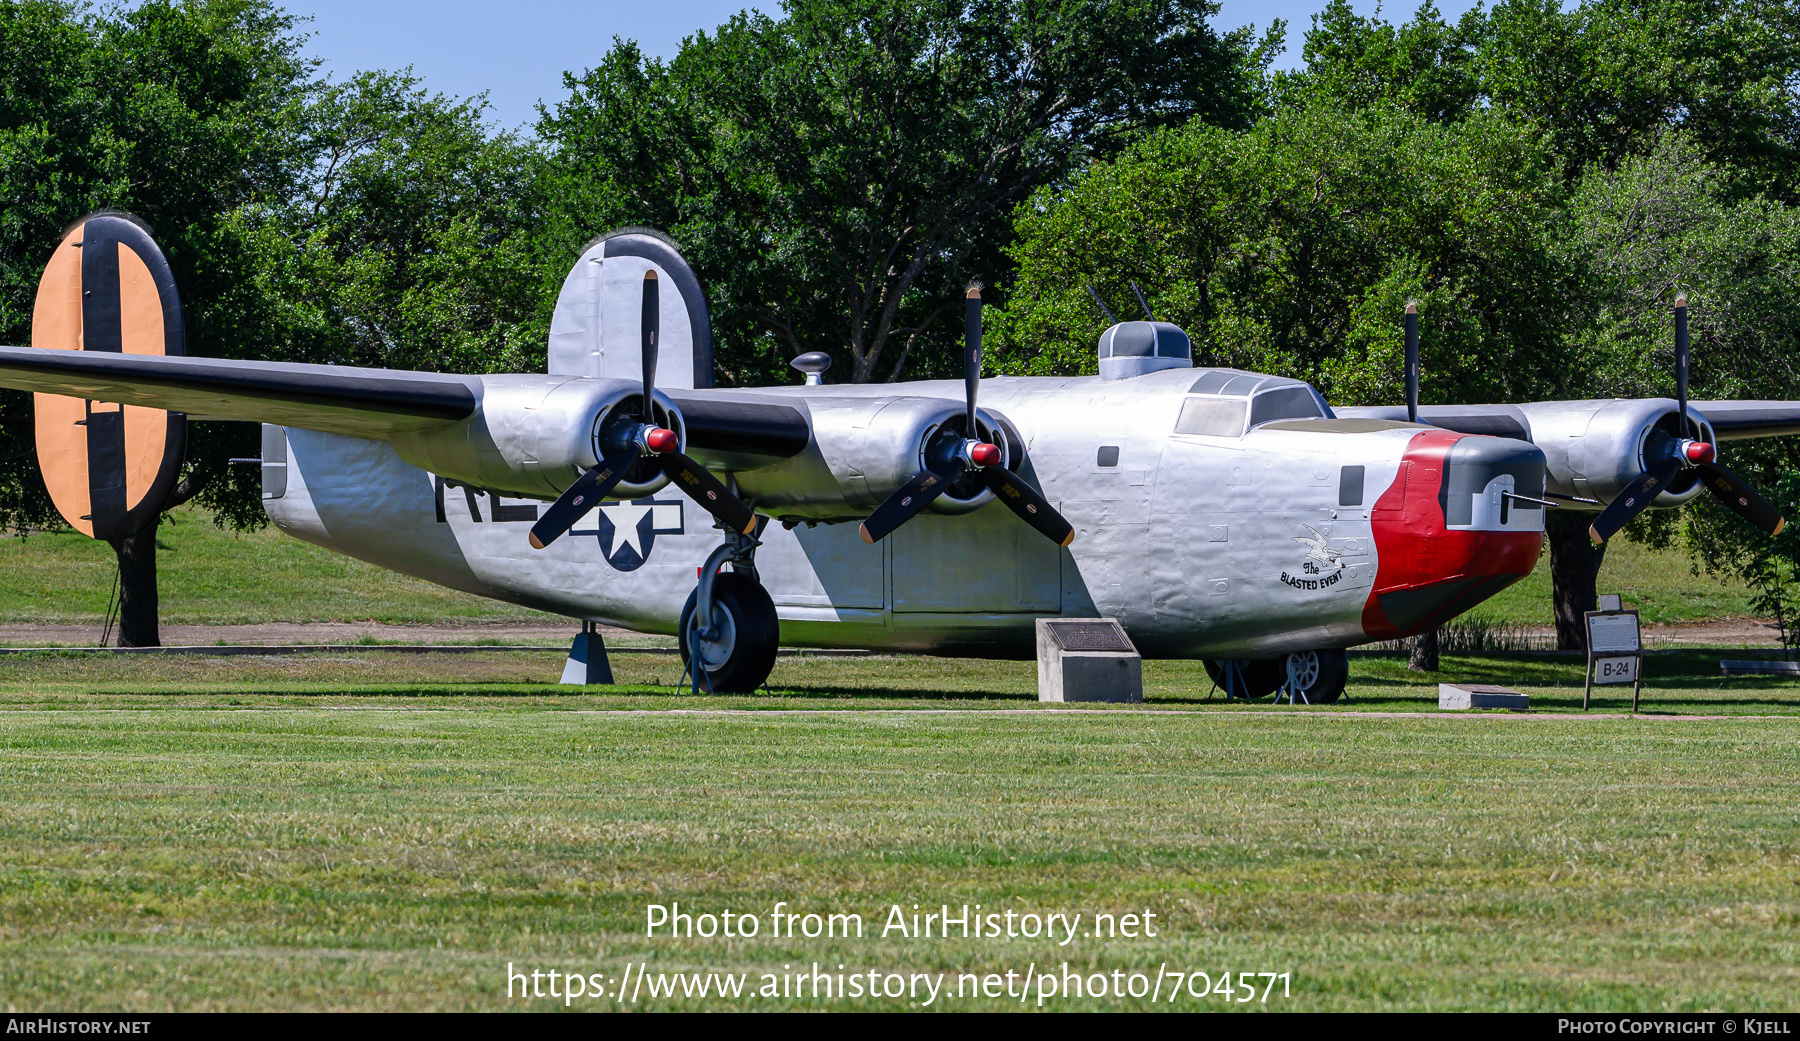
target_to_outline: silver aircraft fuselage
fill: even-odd
[[[1542,494],[1543,455],[1530,443],[1376,419],[1291,418],[1251,425],[1247,431],[1203,432],[1209,399],[1195,393],[1199,369],[1179,368],[1129,378],[995,378],[982,383],[982,416],[1000,418],[1024,443],[1027,476],[1077,529],[1072,546],[1056,547],[991,501],[966,513],[924,513],[875,546],[860,541],[856,524],[791,516],[767,526],[755,567],[778,610],[783,645],[903,650],[945,654],[1030,656],[1038,616],[1115,617],[1147,657],[1260,658],[1402,636],[1431,629],[1530,573],[1539,553],[1544,511],[1509,494]],[[542,504],[452,486],[404,460],[385,442],[291,428],[268,428],[266,462],[285,452],[285,477],[264,490],[267,514],[287,534],[377,565],[482,596],[642,632],[673,634],[703,562],[722,540],[707,514],[671,486],[640,499],[605,503],[547,550],[531,550],[525,537]],[[732,391],[810,411],[854,397],[962,402],[960,381],[874,386],[833,385]],[[754,500],[758,473],[733,474],[746,498]]]

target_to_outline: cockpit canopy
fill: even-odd
[[[1229,369],[1207,369],[1192,386],[1179,414],[1175,433],[1237,438],[1255,426],[1279,420],[1330,418],[1332,414],[1327,404],[1310,385],[1297,380]]]
[[[1115,324],[1102,333],[1098,343],[1099,375],[1106,380],[1124,379],[1164,369],[1192,367],[1192,345],[1187,333],[1172,323],[1145,321],[1133,321]]]

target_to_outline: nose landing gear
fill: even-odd
[[[1299,651],[1277,659],[1241,661],[1204,660],[1204,665],[1212,679],[1229,698],[1257,699],[1281,690],[1290,691],[1297,702],[1316,705],[1336,703],[1345,690],[1348,676],[1348,653],[1341,649]]]
[[[1285,658],[1286,688],[1290,695],[1290,701],[1297,700],[1307,704],[1332,704],[1337,702],[1345,690],[1348,676],[1348,658],[1345,649],[1294,652]]]

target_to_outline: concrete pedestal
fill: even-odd
[[[1039,692],[1040,702],[1107,702],[1142,703],[1143,696],[1141,657],[1115,619],[1039,619],[1036,624]]]
[[[1439,708],[1443,710],[1498,709],[1529,710],[1529,696],[1496,685],[1467,683],[1463,684],[1444,683],[1439,685]]]
[[[573,640],[560,683],[574,685],[609,685],[614,682],[602,637],[592,623],[584,623],[584,631]]]

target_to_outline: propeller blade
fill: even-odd
[[[1785,528],[1785,518],[1754,489],[1735,474],[1716,463],[1709,462],[1698,466],[1708,489],[1720,502],[1769,535],[1777,535]]]
[[[596,505],[616,486],[639,455],[639,448],[633,443],[585,472],[547,509],[530,531],[529,542],[534,549],[543,549],[567,531]]]
[[[1053,542],[1065,547],[1073,543],[1074,529],[1037,491],[1021,478],[1004,467],[995,465],[985,468],[986,480],[996,497],[1023,520]]]
[[[976,407],[981,365],[982,305],[980,284],[971,284],[967,290],[965,302],[965,368],[966,424],[964,432],[965,437],[980,440],[976,423]]]
[[[678,452],[667,452],[658,456],[661,466],[673,483],[731,530],[750,535],[756,524],[754,511],[739,499],[709,471],[690,458]]]
[[[1419,389],[1420,379],[1418,317],[1416,302],[1410,301],[1405,306],[1404,330],[1405,334],[1405,369],[1406,399],[1409,422],[1418,422]]]
[[[893,494],[874,511],[858,529],[865,543],[873,544],[886,536],[920,512],[947,489],[965,470],[965,464],[959,459],[952,458],[941,464],[940,468],[923,470]]]
[[[658,357],[660,314],[658,294],[658,280],[655,269],[651,267],[644,275],[641,319],[642,339],[641,371],[643,386],[644,421],[654,424],[653,402],[654,380]]]
[[[1686,297],[1684,293],[1676,298],[1674,314],[1676,381],[1679,409],[1682,422],[1680,437],[1685,439],[1690,436],[1687,424],[1687,410],[1689,375],[1690,348]]]
[[[1628,522],[1649,507],[1659,493],[1676,475],[1681,465],[1678,460],[1670,459],[1645,472],[1631,482],[1600,514],[1590,527],[1590,539],[1596,544],[1603,544]]]

